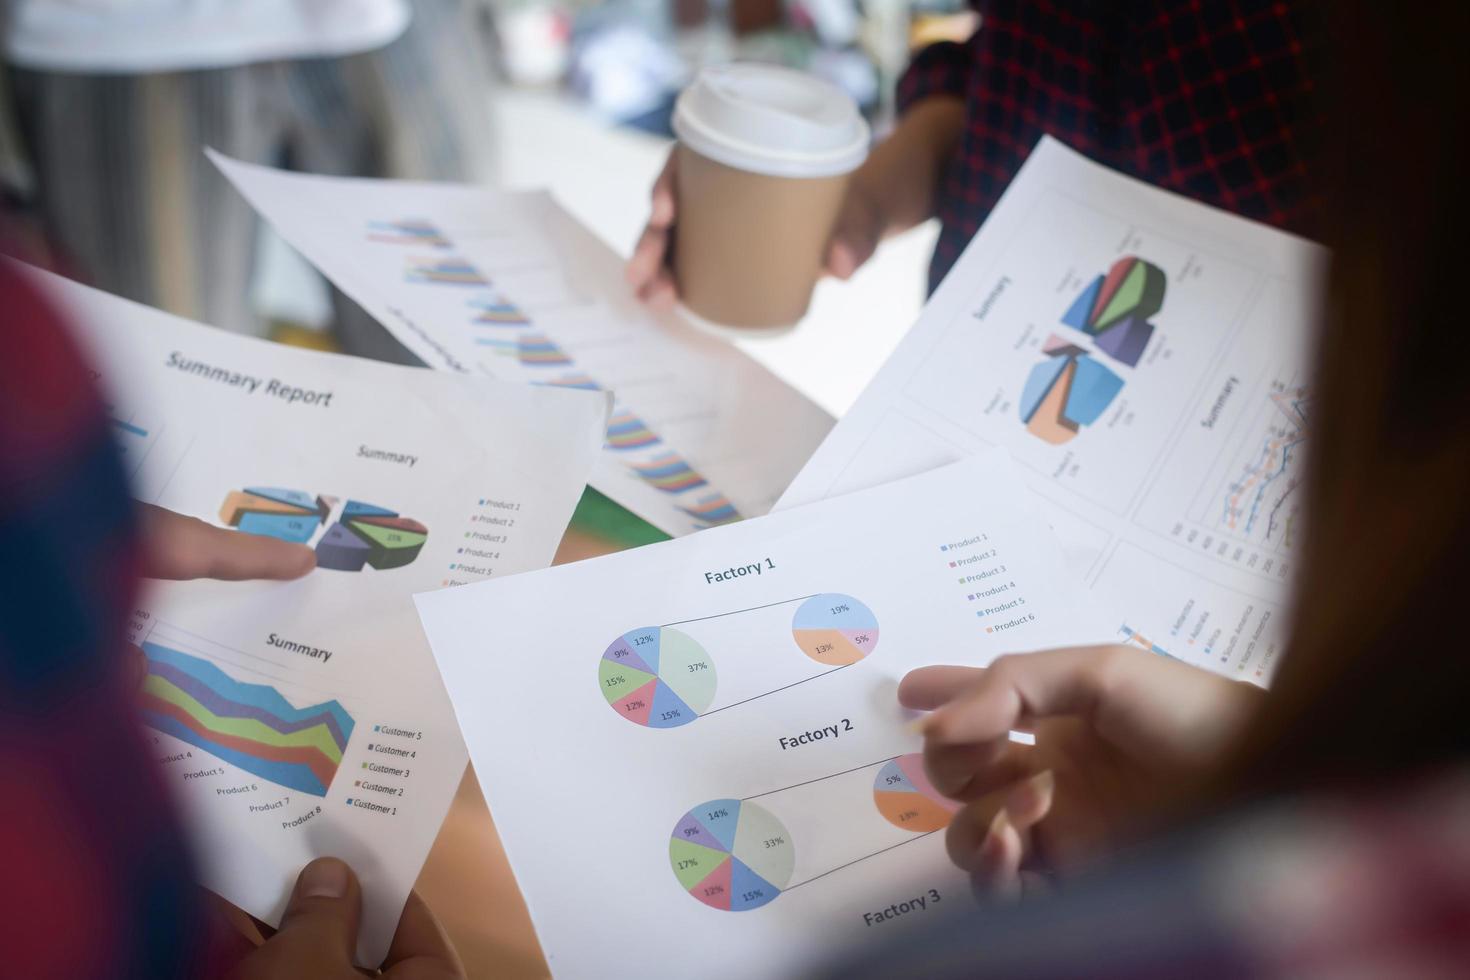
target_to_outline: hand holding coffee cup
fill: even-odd
[[[738,328],[778,328],[792,325],[806,312],[814,285],[824,269],[846,276],[867,256],[881,231],[881,221],[864,219],[867,209],[856,207],[847,192],[850,176],[867,155],[869,130],[852,100],[836,86],[788,69],[744,64],[706,69],[679,98],[673,125],[680,140],[654,189],[650,224],[630,261],[627,275],[645,300],[660,306],[671,302],[676,294],[698,318]],[[873,238],[844,248],[840,241],[827,252],[839,218],[854,224],[859,238]],[[672,273],[663,265],[672,239]],[[677,213],[678,235],[672,232]]]

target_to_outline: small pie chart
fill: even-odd
[[[599,671],[600,688],[609,705],[622,717],[634,723],[651,728],[674,728],[693,722],[713,701],[717,685],[714,663],[702,647],[686,634],[668,627],[648,627],[625,633],[609,646],[601,659]]]
[[[879,771],[875,779],[873,792],[875,803],[881,815],[896,827],[916,833],[925,833],[940,830],[948,825],[954,812],[960,808],[960,804],[941,795],[927,779],[921,754],[910,754],[890,760]]]
[[[756,804],[735,799],[720,799],[707,802],[688,811],[673,829],[669,845],[670,865],[681,887],[697,900],[710,907],[725,911],[750,911],[772,902],[789,883],[795,863],[795,848],[785,827],[773,813]]]
[[[879,638],[879,623],[870,608],[851,596],[838,593],[824,593],[807,598],[798,608],[792,622],[793,636],[799,648],[809,657],[821,663],[836,666],[850,665],[863,659],[875,649]]]

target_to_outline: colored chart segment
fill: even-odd
[[[749,911],[771,903],[789,884],[795,861],[795,848],[785,827],[771,812],[755,803],[733,799],[722,799],[707,802],[686,813],[672,831],[669,848],[670,865],[681,888],[708,907],[726,911]]]
[[[1160,268],[1135,256],[1125,256],[1115,262],[1106,274],[1098,277],[1079,294],[1062,318],[1067,325],[1096,337],[1098,347],[1122,363],[1132,367],[1137,364],[1155,330],[1149,319],[1161,310],[1166,288],[1166,276]]]
[[[1123,379],[1089,355],[1081,348],[1053,334],[1043,349],[1047,359],[1035,366],[1025,382],[1019,402],[1020,416],[1029,433],[1050,444],[1062,444],[1075,437],[1082,426],[1096,422],[1124,387]]]
[[[624,633],[606,649],[599,665],[599,685],[605,699],[620,716],[637,724],[653,728],[675,728],[690,723],[707,710],[715,696],[717,681],[714,663],[703,648],[686,634],[668,627],[650,627]]]
[[[626,411],[619,411],[613,415],[609,422],[606,437],[607,445],[611,448],[620,450],[641,449],[655,444],[660,441],[641,419]]]
[[[241,682],[231,677],[210,661],[147,641],[142,645],[148,667],[141,695],[141,706],[145,723],[266,780],[313,795],[325,796],[344,755],[355,721],[335,699],[298,709],[270,685]]]
[[[417,558],[427,540],[429,530],[422,523],[377,506],[349,500],[344,508],[342,518],[329,529],[317,546],[318,567],[342,571],[360,571],[367,565],[379,571],[406,566]]]
[[[843,666],[858,662],[870,654],[876,647],[879,637],[878,621],[870,609],[857,599],[844,594],[828,593],[807,598],[798,608],[792,620],[793,638],[803,653],[818,662],[834,666]]]
[[[476,312],[473,321],[478,324],[500,327],[522,327],[528,325],[531,321],[525,312],[501,294],[488,297],[469,300],[469,304]]]
[[[707,481],[676,453],[663,453],[644,463],[633,463],[632,468],[644,481],[657,488],[666,492],[677,493],[706,485]]]
[[[961,805],[944,797],[928,781],[921,754],[910,754],[888,761],[879,771],[875,779],[873,793],[876,806],[884,818],[901,829],[917,833],[926,833],[944,829]]]
[[[228,494],[219,512],[221,521],[244,532],[273,537],[293,543],[304,543],[310,540],[325,520],[334,501],[329,498],[316,497],[301,491],[278,488],[252,487]]]
[[[405,219],[398,221],[374,221],[368,223],[368,240],[376,242],[442,248],[447,248],[451,244],[447,237],[430,221],[423,219]]]
[[[696,520],[709,525],[714,525],[732,522],[740,519],[740,515],[732,503],[722,494],[717,492],[700,498],[693,506],[680,506],[680,510]]]
[[[318,568],[342,571],[360,571],[366,567],[382,570],[406,566],[417,558],[429,536],[425,525],[382,506],[348,499],[338,520],[327,528],[316,544]],[[296,543],[308,543],[327,522],[340,497],[314,496],[303,491],[268,487],[251,487],[228,494],[220,510],[221,521],[244,532],[269,536]]]
[[[467,286],[486,286],[490,282],[473,265],[463,258],[455,257],[443,258],[412,258],[408,260],[406,278],[408,282]]]

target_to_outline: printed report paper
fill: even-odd
[[[831,428],[827,414],[735,347],[692,330],[675,316],[652,314],[630,295],[618,256],[542,192],[508,193],[469,186],[297,175],[234,161],[211,151],[211,158],[259,212],[334,283],[378,319],[405,346],[432,368],[524,381],[538,385],[616,391],[617,401],[592,485],[672,536],[766,512]]]
[[[301,866],[323,854],[345,858],[361,877],[365,906],[359,953],[361,963],[379,963],[465,769],[466,751],[410,598],[414,592],[548,565],[601,446],[608,396],[454,376],[285,347],[198,325],[32,270],[32,275],[81,332],[108,398],[116,436],[137,498],[220,525],[311,545],[319,567],[297,582],[153,582],[131,623],[131,637],[149,663],[141,706],[160,768],[186,813],[207,886],[267,923],[276,924]]]
[[[554,973],[571,976],[748,978],[793,974],[838,947],[884,938],[970,901],[967,880],[947,861],[941,833],[956,806],[929,785],[895,690],[907,671],[930,663],[984,664],[1003,653],[1106,639],[1111,629],[1073,574],[1010,461],[997,452],[903,481],[619,554],[416,598],[425,629],[455,703],[477,772]],[[638,929],[650,930],[647,942],[628,942]]]
[[[1041,142],[890,360],[787,491],[779,506],[802,504],[917,473],[994,446],[1007,447],[1040,497],[1072,560],[1115,621],[1115,638],[1264,685],[1282,647],[1287,586],[1302,532],[1302,474],[1313,399],[1305,352],[1325,250],[1292,236],[1191,202],[1106,170],[1049,138]]]

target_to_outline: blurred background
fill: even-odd
[[[0,81],[0,182],[10,218],[56,266],[102,289],[218,326],[290,342],[396,361],[406,355],[257,220],[201,157],[204,144],[251,162],[335,174],[460,181],[507,189],[546,188],[622,256],[629,253],[647,216],[648,191],[668,152],[672,106],[679,91],[701,66],[741,59],[780,64],[820,75],[852,94],[880,138],[892,121],[895,83],[915,50],[937,40],[966,38],[977,22],[961,0],[358,0],[363,10],[401,6],[408,24],[381,45],[330,59],[311,49],[272,55],[271,38],[221,54],[203,40],[239,26],[242,8],[225,0],[5,0],[8,70]],[[935,229],[922,227],[890,241],[851,283],[823,282],[801,328],[781,338],[740,342],[750,353],[835,415],[846,410],[919,311]],[[152,36],[151,52],[131,34]]]

